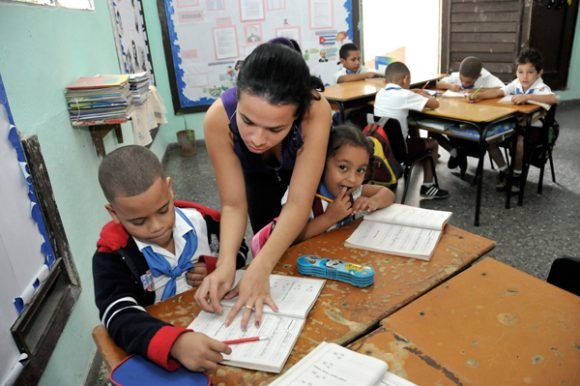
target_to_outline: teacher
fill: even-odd
[[[246,329],[251,314],[255,311],[255,322],[258,326],[262,319],[263,306],[267,304],[277,312],[277,307],[270,295],[269,275],[284,252],[296,239],[305,226],[323,169],[331,122],[331,111],[328,103],[316,89],[320,81],[310,75],[309,69],[299,52],[280,44],[265,43],[257,47],[245,60],[238,75],[236,87],[225,92],[209,108],[204,121],[205,142],[216,177],[221,201],[221,228],[219,257],[216,270],[205,278],[196,293],[195,298],[200,307],[206,311],[219,313],[223,311],[219,302],[231,288],[235,274],[236,255],[244,236],[248,214],[254,233],[279,216],[277,224],[268,240],[249,266],[238,287],[239,298],[226,318],[226,325],[230,324],[237,314],[242,309],[241,328]],[[288,199],[282,209],[280,201],[287,187],[289,191]]]

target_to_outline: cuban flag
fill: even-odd
[[[336,33],[338,33],[334,30],[330,31],[320,31],[316,32],[317,37],[318,36],[320,46],[321,45],[334,45],[336,42]]]

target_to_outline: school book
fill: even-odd
[[[399,204],[393,204],[385,208],[367,215],[351,235],[345,242],[345,246],[424,260],[430,260],[434,250],[442,234],[444,226],[450,219],[452,212],[426,209]]]
[[[414,384],[389,372],[387,363],[379,359],[353,351],[334,343],[322,342],[312,351],[282,375],[272,382],[270,386],[312,385],[321,386],[348,386],[352,385],[365,386],[413,386]]]
[[[160,385],[175,386],[207,386],[211,385],[210,380],[206,374],[199,372],[193,372],[181,367],[174,371],[168,371],[145,358],[138,355],[133,355],[128,357],[114,368],[111,373],[109,378],[113,386],[156,386]]]
[[[525,102],[529,104],[534,104],[539,106],[543,108],[547,111],[551,108],[550,104],[537,101],[533,100],[529,100]],[[513,104],[512,99],[513,95],[507,95],[497,101],[499,102],[497,103],[506,104]]]
[[[270,275],[270,285],[272,297],[279,309],[277,313],[272,311],[268,306],[264,306],[264,312],[260,326],[255,327],[253,311],[246,331],[242,331],[241,327],[242,309],[228,327],[225,326],[225,319],[237,299],[222,300],[223,311],[222,315],[201,311],[189,326],[194,331],[203,333],[217,340],[223,341],[251,337],[261,337],[258,341],[231,345],[232,353],[225,356],[221,364],[269,372],[279,373],[283,367],[302,330],[309,312],[315,303],[324,285],[325,280],[281,275]],[[236,276],[244,275],[243,271]]]

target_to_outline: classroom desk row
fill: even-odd
[[[478,141],[479,149],[477,156],[478,162],[475,176],[476,192],[474,223],[477,227],[480,223],[480,212],[482,196],[482,183],[484,158],[487,148],[490,143],[485,137],[486,132],[494,125],[502,122],[513,121],[524,119],[530,121],[532,116],[542,108],[538,106],[529,104],[519,105],[499,104],[497,99],[482,101],[475,103],[468,103],[465,98],[453,98],[442,97],[438,98],[440,106],[435,110],[426,109],[420,112],[411,112],[411,116],[417,119],[426,118],[436,119],[449,122],[467,124],[476,128],[480,134]],[[374,98],[376,94],[384,85],[384,78],[375,78],[361,81],[341,83],[328,87],[323,94],[331,104],[337,105],[343,118],[345,109],[366,104]],[[512,132],[501,137],[496,138],[493,143],[498,143],[512,135]],[[510,194],[506,191],[506,208],[510,207]]]
[[[495,242],[448,224],[430,262],[343,247],[344,242],[357,224],[351,224],[341,229],[324,234],[291,247],[285,254],[275,268],[274,273],[298,275],[295,263],[299,255],[310,254],[339,259],[372,266],[375,270],[375,282],[373,286],[361,289],[336,281],[328,281],[309,315],[308,320],[283,370],[285,371],[322,342],[327,341],[345,345],[363,336],[377,327],[382,320],[463,270],[494,247]],[[194,291],[188,291],[172,298],[149,307],[148,312],[161,319],[179,326],[187,326],[200,310],[193,299]],[[232,385],[245,384],[266,384],[277,376],[273,374],[220,365],[218,370],[212,377],[214,384]],[[93,337],[104,360],[111,369],[127,355],[111,340],[102,325],[93,330]]]

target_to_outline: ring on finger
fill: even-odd
[[[244,305],[243,308],[248,309],[252,311],[254,311],[254,307],[250,305]]]

